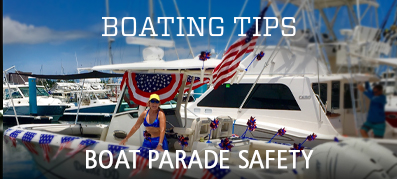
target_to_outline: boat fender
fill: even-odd
[[[313,148],[313,153],[309,161],[309,168],[306,168],[306,162],[304,161],[298,162],[296,169],[299,176],[300,174],[302,178],[329,178],[329,174],[333,173],[333,178],[389,178],[386,170],[382,167],[380,163],[374,162],[374,159],[366,154],[358,151],[353,147],[343,143],[330,142],[321,144]]]

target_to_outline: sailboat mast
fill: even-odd
[[[154,22],[154,18],[153,5],[153,0],[149,0],[149,13],[151,21]],[[154,36],[152,36],[150,37],[154,39]]]
[[[115,40],[111,39],[108,35],[108,43],[109,63],[110,65],[113,64],[113,57],[111,51],[111,43]],[[109,17],[109,0],[106,0],[106,9],[107,17]]]

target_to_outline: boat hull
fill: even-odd
[[[115,103],[113,104],[100,105],[92,106],[82,106],[79,110],[78,121],[110,121],[116,105]],[[77,112],[77,108],[75,106],[74,108],[70,108],[65,110],[64,115],[58,120],[63,121],[75,121]]]
[[[37,115],[34,116],[30,115],[30,113],[29,106],[15,106],[15,108],[19,121],[20,124],[39,123],[50,123],[54,121],[58,121],[58,120],[63,114],[67,106],[57,106],[49,105],[43,106],[45,105],[41,106],[37,106]],[[4,110],[3,117],[4,123],[14,124],[16,123],[15,119],[15,115],[14,111],[12,107],[11,107]]]

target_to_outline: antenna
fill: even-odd
[[[63,62],[62,64],[62,60],[61,58],[61,63],[62,75],[66,75],[64,73]]]
[[[108,35],[108,47],[109,53],[108,51],[109,55],[109,64],[112,65],[113,63],[113,58],[111,50],[111,43],[115,41],[112,37],[111,39]],[[107,17],[109,17],[109,0],[106,0],[106,9]],[[110,77],[110,82],[111,84],[112,80]],[[112,71],[109,72],[112,73]]]
[[[75,53],[75,57],[77,66],[75,67],[78,68],[78,61],[76,51]],[[79,74],[79,69],[78,72]]]

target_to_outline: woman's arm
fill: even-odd
[[[124,144],[128,141],[128,137],[129,139],[140,127],[143,122],[145,116],[147,112],[146,109],[138,118],[135,124],[131,129],[129,133],[127,134],[126,138],[122,140],[119,144],[120,145],[126,145]]]
[[[159,144],[163,144],[163,142],[165,134],[166,122],[166,118],[163,112],[160,111],[159,113],[160,131],[160,135]],[[163,151],[163,147],[160,145],[158,145],[156,149],[162,151]]]

